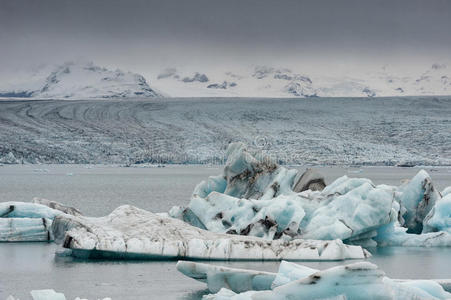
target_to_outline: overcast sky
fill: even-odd
[[[66,60],[82,58],[92,60],[100,65],[115,66],[146,74],[153,74],[165,66],[196,68],[202,70],[210,68],[226,68],[232,65],[259,64],[291,66],[308,65],[325,69],[336,64],[362,66],[390,63],[412,65],[449,59],[451,55],[451,1],[445,0],[287,0],[160,0],[88,0],[84,1],[66,0],[0,0],[0,72],[9,72],[13,70],[43,63],[60,63]]]

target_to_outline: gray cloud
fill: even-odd
[[[414,63],[420,59],[447,58],[451,49],[451,0],[319,0],[313,1],[277,0],[190,0],[132,1],[104,0],[89,1],[59,0],[26,1],[22,0],[0,0],[0,64],[9,69],[33,63],[52,62],[83,56],[108,65],[129,67],[145,73],[149,69],[164,66],[192,65],[207,66],[234,63],[238,64],[252,62],[273,64],[309,61],[321,64],[333,62],[357,63],[390,60]]]

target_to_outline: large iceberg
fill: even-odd
[[[429,175],[422,169],[410,182],[400,186],[375,185],[370,179],[342,176],[326,187],[323,177],[315,171],[309,170],[304,173],[278,165],[270,158],[257,151],[250,149],[241,143],[231,143],[227,151],[227,161],[222,175],[210,177],[196,186],[193,193],[188,207],[175,207],[170,210],[169,214],[193,225],[213,232],[255,236],[271,240],[276,239],[290,240],[297,239],[310,239],[327,240],[340,239],[347,243],[367,246],[386,245],[447,246],[451,246],[451,239],[449,231],[451,220],[451,205],[435,188]]]
[[[114,210],[109,216],[94,218],[62,214],[54,218],[52,226],[55,241],[72,250],[72,255],[90,258],[161,259],[172,259],[251,260],[337,260],[368,257],[370,253],[358,246],[346,245],[340,240],[325,241],[311,240],[295,240],[291,241],[277,240],[269,240],[253,237],[216,233],[198,228],[181,221],[162,214],[158,215],[126,204]]]
[[[442,286],[448,286],[449,281],[423,280],[397,280],[386,277],[384,272],[375,265],[367,262],[360,262],[331,268],[321,271],[292,263],[281,261],[278,273],[268,273],[259,271],[235,269],[192,262],[179,262],[177,266],[178,270],[190,277],[207,283],[210,291],[217,294],[204,296],[204,299],[214,299],[221,300],[230,299],[237,300],[274,299],[278,300],[299,299],[421,299],[448,299],[451,295]]]

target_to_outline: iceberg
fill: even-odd
[[[169,215],[206,230],[221,233],[254,236],[270,240],[288,240],[302,239],[331,240],[340,239],[349,244],[361,245],[367,247],[380,245],[451,246],[449,233],[451,221],[451,204],[446,196],[449,192],[447,188],[443,192],[445,198],[438,192],[426,171],[422,170],[410,181],[400,186],[376,185],[369,179],[343,176],[328,185],[325,184],[324,177],[315,170],[309,169],[304,173],[280,166],[261,152],[250,149],[242,143],[231,143],[227,150],[227,161],[222,174],[210,177],[196,186],[187,207],[174,207],[170,210]]]
[[[48,242],[53,241],[53,236],[51,232],[51,228],[52,220],[45,218],[0,218],[0,242],[28,242],[35,241]]]
[[[406,211],[402,217],[406,227],[408,228],[408,233],[421,233],[423,228],[423,221],[434,206],[435,204],[441,197],[439,193],[435,188],[430,177],[425,170],[421,170],[409,183],[399,188],[398,191],[402,193],[398,201],[404,207]]]
[[[53,235],[51,229],[52,222],[55,217],[62,214],[67,214],[77,216],[81,216],[81,212],[73,207],[69,207],[57,202],[39,198],[34,198],[33,203],[9,201],[0,203],[0,242],[15,242],[24,241],[28,242],[32,241],[41,242],[45,241],[48,242],[53,241]]]
[[[230,268],[203,263],[199,263],[188,261],[179,261],[176,266],[178,271],[189,277],[205,283],[207,283],[209,291],[213,293],[217,292],[222,288],[227,288],[237,293],[253,290],[266,290],[270,289],[272,283],[276,277],[276,273]]]
[[[278,272],[265,274],[269,278],[275,278],[272,284],[264,283],[259,291],[252,289],[252,285],[247,284],[241,285],[238,280],[244,274],[248,274],[247,278],[252,275],[256,278],[261,272],[249,270],[241,270],[208,265],[196,266],[196,263],[179,262],[177,268],[190,277],[198,279],[194,276],[201,274],[207,274],[207,282],[210,290],[220,290],[216,294],[208,295],[202,299],[215,299],[220,300],[231,299],[236,300],[275,299],[279,300],[298,299],[408,299],[448,299],[451,295],[442,287],[448,285],[450,280],[397,280],[386,277],[384,272],[375,265],[367,262],[359,262],[342,266],[337,266],[321,271],[287,262],[282,262]],[[197,270],[191,274],[190,270]],[[247,289],[247,291],[239,291]]]
[[[45,205],[35,203],[19,202],[10,201],[8,202],[0,202],[0,218],[43,218],[52,219],[56,216],[62,213],[61,211],[51,208]]]
[[[33,299],[34,300],[66,300],[66,298],[63,293],[60,293],[56,292],[52,289],[45,289],[43,290],[32,290],[30,293]]]
[[[441,200],[437,202],[425,219],[423,226],[423,233],[434,232],[442,231],[443,232],[451,233],[451,193],[444,196]]]
[[[362,259],[371,255],[359,246],[346,245],[340,240],[325,241],[311,240],[267,240],[256,237],[222,234],[204,230],[190,225],[180,220],[165,216],[156,214],[128,205],[117,207],[109,216],[97,218],[61,214],[53,219],[52,230],[56,242],[72,250],[72,255],[87,258],[159,259],[180,259],[231,260],[325,260]]]
[[[36,203],[16,202],[11,201],[9,202],[0,202],[0,242],[39,241],[53,241],[53,235],[51,231],[52,220],[58,215],[63,214],[63,212],[59,210],[53,209],[45,205]]]

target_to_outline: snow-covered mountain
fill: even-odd
[[[138,74],[117,70],[113,71],[90,63],[79,63],[69,62],[51,69],[46,68],[32,74],[22,81],[0,87],[0,97],[27,97],[65,99],[154,97],[159,96],[182,97],[272,97],[276,98],[299,97],[367,97],[436,95],[451,95],[451,68],[445,64],[435,63],[420,71],[399,72],[396,68],[387,66],[371,71],[334,72],[330,70],[297,71],[292,69],[267,66],[258,66],[240,67],[239,69],[202,72],[201,70],[168,68],[148,77],[152,79],[152,88],[144,77]]]
[[[122,71],[118,69],[114,71],[95,65],[92,62],[82,63],[67,62],[52,69],[49,75],[39,74],[35,75],[32,80],[22,84],[17,84],[9,89],[4,89],[0,90],[0,96],[7,97],[25,97],[42,98],[75,99],[98,98],[125,98],[148,97],[156,97],[161,95],[149,86],[144,77],[138,74]]]
[[[285,68],[276,68],[268,66],[258,66],[238,71],[219,72],[215,74],[203,73],[198,71],[185,73],[174,68],[168,68],[159,73],[153,82],[154,86],[171,96],[180,97],[208,97],[212,96],[227,97],[363,97],[396,96],[439,95],[451,95],[451,69],[444,64],[434,63],[424,71],[416,73],[401,74],[395,69],[384,67],[373,72],[343,74],[335,76],[323,73],[317,73],[313,74],[298,72]]]

